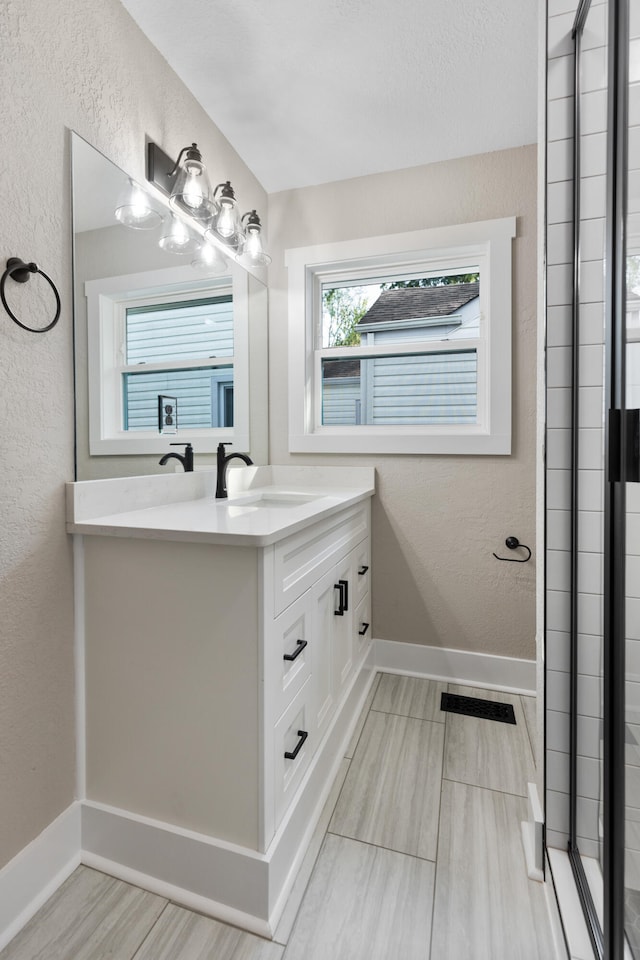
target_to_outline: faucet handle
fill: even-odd
[[[186,448],[188,448],[192,446],[191,442],[172,442],[168,445],[175,446],[183,446]]]

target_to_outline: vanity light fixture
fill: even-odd
[[[163,221],[162,214],[151,205],[149,196],[135,181],[130,180],[122,192],[115,210],[115,217],[120,223],[131,228],[144,230],[157,228]]]
[[[210,183],[202,157],[195,142],[181,150],[175,163],[151,141],[148,145],[147,160],[147,179],[169,197],[170,206],[175,210],[184,212],[200,223],[207,223],[216,211],[216,206],[212,200]]]
[[[199,221],[206,222],[215,211],[215,206],[211,200],[211,188],[205,165],[202,161],[202,157],[195,143],[189,148],[184,148],[176,161],[177,174],[170,198],[170,205],[175,209],[182,210]]]
[[[229,180],[217,185],[212,194],[202,156],[196,144],[183,148],[175,162],[151,140],[147,146],[147,180],[169,199],[169,204],[176,213],[176,218],[185,225],[191,223],[193,229],[188,232],[192,239],[198,234],[200,247],[203,237],[224,256],[225,252],[232,254],[244,265],[254,267],[267,265],[270,261],[262,246],[260,219],[254,209],[241,218],[234,190]],[[173,221],[160,242],[162,248],[171,252],[193,252],[194,246],[187,250],[184,240],[176,239],[179,229]],[[217,264],[211,254],[204,249],[192,264],[199,269],[215,269]]]
[[[267,266],[271,261],[271,257],[266,254],[263,248],[262,239],[262,228],[260,219],[255,209],[241,216],[245,239],[244,246],[241,254],[237,256],[238,261],[243,264],[249,266]]]
[[[214,193],[214,199],[218,208],[206,232],[207,237],[217,237],[222,239],[224,243],[235,249],[241,247],[244,240],[242,225],[234,190],[229,180],[216,186]]]

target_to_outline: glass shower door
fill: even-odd
[[[626,482],[626,553],[625,730],[624,762],[625,794],[624,870],[625,930],[629,947],[634,958],[640,958],[640,482]],[[627,195],[626,228],[625,401],[636,445],[638,441],[638,415],[630,412],[640,410],[640,17],[637,3],[629,3],[629,16],[627,115]]]

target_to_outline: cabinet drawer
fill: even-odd
[[[315,738],[311,729],[310,683],[308,680],[299,691],[275,726],[274,735],[274,761],[275,817],[276,829],[290,803],[309,764],[315,748]]]
[[[364,653],[370,642],[372,636],[371,619],[371,603],[370,596],[368,593],[360,602],[354,613],[354,621],[353,625],[354,635],[354,662],[357,670]]]
[[[276,615],[283,611],[289,604],[303,593],[339,559],[338,554],[348,552],[368,534],[370,504],[368,500],[339,513],[276,544],[274,550],[274,606]]]
[[[307,591],[293,603],[267,627],[268,635],[265,647],[265,677],[266,689],[272,699],[269,708],[269,718],[274,724],[304,684],[311,673],[312,651],[311,608],[311,592]]]
[[[367,538],[358,545],[354,553],[353,594],[353,600],[354,606],[357,606],[364,597],[369,593],[371,572],[370,569],[371,561],[370,538]]]

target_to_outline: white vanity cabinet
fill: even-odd
[[[274,727],[272,770],[265,766],[265,833],[268,837],[277,828],[345,695],[354,674],[360,669],[369,644],[355,643],[356,625],[354,603],[369,604],[368,578],[358,578],[358,563],[370,555],[370,509],[368,500],[333,516],[330,520],[283,540],[264,556],[264,584],[273,583],[273,612],[269,606],[269,588],[265,593],[265,732]],[[272,794],[274,799],[273,813],[268,800]],[[270,784],[270,773],[273,777],[273,791]]]
[[[367,497],[267,546],[240,546],[173,539],[85,535],[83,553],[86,668],[86,738],[87,800],[263,853],[268,849],[311,769],[325,750],[335,749],[328,734],[348,697],[369,649],[370,629],[362,634],[362,624],[370,622],[370,501]]]

